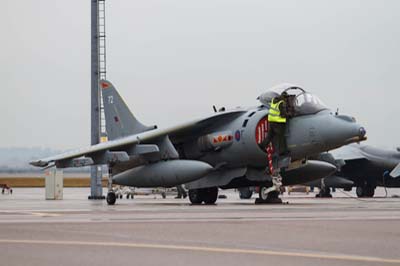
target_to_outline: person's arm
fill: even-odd
[[[281,117],[287,117],[287,106],[286,101],[284,101],[279,105],[279,109],[280,111]]]

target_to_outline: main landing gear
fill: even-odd
[[[218,188],[216,187],[210,187],[210,188],[190,189],[188,190],[189,198],[190,202],[194,205],[198,205],[203,203],[203,201],[206,205],[210,205],[215,204],[215,203],[218,197]]]
[[[325,188],[320,188],[320,190],[318,194],[317,193],[315,197],[320,198],[332,198],[331,190],[330,187],[323,187]]]
[[[375,187],[367,182],[366,182],[363,184],[359,185],[356,189],[356,193],[358,197],[374,197]]]
[[[320,189],[318,194],[314,197],[321,198],[332,198],[331,190],[330,187],[326,186],[324,178],[322,178],[321,181]]]
[[[242,188],[238,188],[239,194],[240,199],[250,199],[252,197],[253,193],[253,188],[249,187],[240,187]]]

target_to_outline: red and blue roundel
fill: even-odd
[[[255,137],[256,139],[257,144],[262,148],[264,148],[259,145],[266,139],[268,132],[268,117],[266,116],[259,121],[256,127]]]
[[[235,133],[235,137],[236,141],[238,141],[239,142],[241,138],[241,133],[238,129]]]

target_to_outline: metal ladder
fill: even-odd
[[[105,0],[98,0],[98,39],[97,37],[98,43],[98,47],[99,59],[98,64],[99,68],[98,71],[99,75],[99,79],[106,79],[106,39],[105,16]],[[106,135],[106,130],[103,98],[102,99],[101,90],[99,87],[100,109],[100,142],[102,137]]]

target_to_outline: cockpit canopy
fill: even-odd
[[[275,86],[271,88],[266,92],[260,95],[257,99],[265,106],[269,107],[271,100],[275,97],[280,96],[285,91],[289,96],[287,101],[290,101],[289,105],[293,107],[294,111],[294,116],[313,114],[320,112],[320,111],[329,109],[317,96],[313,94],[306,91],[300,87],[292,84],[285,83]]]

